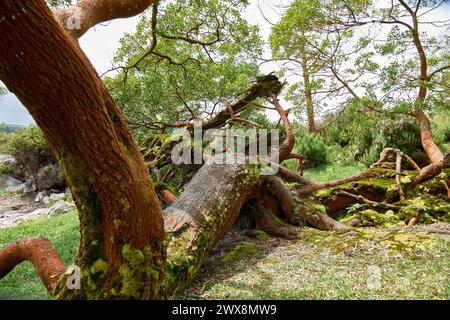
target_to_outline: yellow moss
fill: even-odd
[[[351,229],[333,232],[317,232],[316,230],[306,229],[304,240],[308,241],[317,246],[328,248],[332,252],[336,254],[349,252],[354,253],[359,251],[362,254],[366,254],[366,248],[371,248],[371,250],[378,247],[377,250],[386,249],[388,255],[409,254],[415,251],[427,252],[433,249],[437,246],[437,241],[435,237],[427,233],[410,233],[404,230],[398,230],[388,231],[373,229],[352,228]]]
[[[124,259],[133,269],[136,268],[141,265],[145,262],[145,258],[143,253],[142,252],[142,251],[132,247],[128,244],[127,244],[123,246],[122,250],[122,254]]]
[[[247,257],[256,254],[259,250],[257,246],[252,243],[248,242],[243,242],[237,245],[236,245],[234,249],[224,257],[223,261],[227,263],[239,260],[243,258],[243,257]]]
[[[108,271],[108,266],[107,262],[101,259],[99,259],[95,261],[95,262],[91,267],[90,269],[92,274],[95,274],[100,273],[103,275],[105,275]]]

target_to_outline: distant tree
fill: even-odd
[[[431,37],[421,30],[424,23],[448,29],[448,21],[426,21],[427,14],[443,5],[443,1],[409,1],[398,0],[387,3],[382,7],[369,1],[358,2],[342,1],[335,17],[330,22],[334,27],[333,40],[327,42],[327,46],[316,46],[313,41],[308,42],[314,49],[322,67],[327,69],[341,88],[347,92],[348,96],[365,110],[385,115],[404,114],[415,118],[420,128],[422,145],[432,164],[422,170],[421,178],[440,170],[444,157],[442,152],[433,140],[430,123],[427,114],[435,103],[445,103],[439,98],[442,91],[448,91],[448,86],[445,82],[450,68],[450,61],[448,52],[449,38],[444,32],[443,38]],[[375,29],[378,24],[388,27],[388,33],[381,33]],[[361,10],[361,2],[366,6],[366,10]],[[353,40],[349,41],[349,35],[353,36]]]

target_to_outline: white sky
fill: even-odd
[[[107,24],[98,26],[92,29],[80,39],[80,44],[83,49],[97,70],[100,74],[111,67],[111,63],[114,53],[119,47],[119,40],[124,33],[133,31],[138,21],[138,17],[126,19],[120,19],[112,21]],[[245,17],[250,23],[259,25],[261,35],[266,41],[270,34],[271,26],[266,19],[273,23],[279,19],[278,10],[275,5],[288,4],[290,0],[251,0],[250,5],[245,13]],[[0,98],[0,123],[23,124],[35,123],[28,112],[12,94]],[[447,3],[444,7],[437,10],[428,18],[433,19],[450,18],[450,4]],[[262,73],[268,73],[276,70],[277,66],[273,63],[266,63],[261,66]],[[264,13],[263,17],[258,7],[258,3]],[[270,57],[270,53],[266,51],[266,57]]]

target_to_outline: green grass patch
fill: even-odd
[[[12,242],[25,237],[44,236],[48,238],[66,265],[72,264],[79,245],[79,222],[76,210],[53,218],[43,218],[29,222],[25,222],[15,227],[3,229],[0,230],[0,249]],[[29,262],[25,262],[20,264],[10,273],[4,278],[0,280],[0,298],[9,299],[51,299],[37,275],[34,266]]]
[[[336,163],[332,163],[325,166],[309,169],[305,171],[304,176],[308,179],[312,180],[316,182],[321,182],[344,178],[363,171],[368,168],[364,165],[344,166]]]

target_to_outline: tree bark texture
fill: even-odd
[[[164,245],[165,236],[162,216],[157,197],[145,164],[123,116],[89,61],[72,37],[61,27],[44,1],[5,0],[0,2],[0,78],[28,110],[43,132],[66,175],[80,216],[81,241],[76,263],[81,269],[83,288],[79,293],[64,291],[62,298],[76,294],[78,298],[165,298],[166,255]]]

